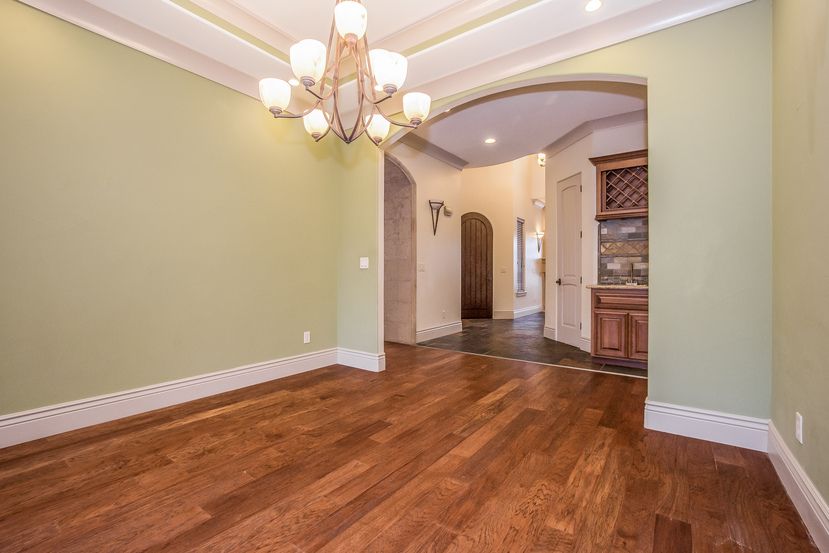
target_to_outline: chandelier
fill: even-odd
[[[351,143],[364,134],[376,145],[387,137],[391,126],[414,128],[420,125],[429,115],[432,99],[424,93],[412,92],[403,95],[403,111],[407,122],[396,122],[380,106],[395,95],[404,83],[407,72],[407,59],[401,54],[381,49],[369,49],[366,36],[367,22],[367,10],[359,0],[339,0],[336,4],[327,48],[322,42],[311,39],[302,40],[290,47],[290,64],[296,79],[312,97],[312,106],[300,114],[287,111],[292,95],[291,84],[275,77],[262,79],[259,84],[259,91],[262,102],[275,118],[302,119],[306,130],[316,142],[332,132],[346,143]],[[349,81],[352,75],[356,83],[357,95],[357,116],[349,127],[342,121],[344,96],[341,85]],[[353,59],[353,68],[348,62]]]

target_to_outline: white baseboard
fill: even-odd
[[[350,367],[377,372],[385,368],[385,354],[371,354],[344,349],[332,348],[315,352],[157,384],[135,389],[0,416],[0,448],[9,446],[166,407],[340,363]]]
[[[549,327],[545,326],[544,328],[543,335],[544,337],[552,340],[556,340],[556,336],[557,332],[555,327]]]
[[[373,372],[381,372],[385,370],[385,353],[376,354],[342,348],[337,349],[337,363],[351,367]]]
[[[543,306],[540,305],[516,310],[497,310],[493,312],[493,319],[502,320],[515,319],[541,312],[543,310]]]
[[[516,319],[527,316],[535,314],[540,312],[544,309],[542,305],[535,306],[524,308],[513,311],[513,318]]]
[[[581,337],[580,340],[579,348],[583,351],[590,353],[591,351],[591,340],[587,338]]]
[[[829,506],[808,476],[780,435],[773,423],[770,423],[768,452],[774,466],[788,494],[798,511],[819,550],[823,553],[829,553]]]
[[[768,420],[658,402],[647,400],[645,408],[645,428],[754,450],[766,452],[768,448]]]
[[[463,330],[462,321],[458,321],[441,325],[422,330],[416,331],[416,342],[418,343],[457,333],[461,332]]]

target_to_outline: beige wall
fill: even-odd
[[[589,158],[647,148],[647,128],[645,122],[633,122],[607,128],[600,128],[562,149],[549,152],[546,166],[547,198],[547,260],[549,269],[546,276],[547,287],[545,328],[557,329],[557,298],[556,294],[557,264],[557,184],[575,175],[580,175],[583,189],[581,214],[583,235],[581,253],[583,285],[581,297],[581,349],[590,351],[592,321],[590,291],[586,286],[598,282],[598,223],[595,219],[596,211],[596,169]],[[551,335],[555,330],[548,330],[546,335]]]
[[[544,170],[537,164],[535,155],[524,157],[514,161],[489,167],[466,169],[462,172],[461,213],[479,212],[488,218],[493,226],[493,318],[513,318],[542,308],[542,289],[541,270],[538,260],[541,256],[537,249],[535,231],[544,229],[543,210],[533,206],[531,199],[539,192],[539,183],[544,177]],[[525,220],[526,296],[516,296],[516,242],[515,229],[518,216]],[[543,193],[536,197],[544,198]]]
[[[455,323],[459,324],[461,320],[460,305],[460,264],[461,172],[438,160],[398,142],[389,152],[408,170],[415,182],[416,190],[415,212],[416,216],[417,290],[416,329],[420,332]],[[430,199],[445,201],[455,214],[446,218],[441,211],[437,234],[433,234],[430,208],[428,203]]]
[[[773,421],[785,441],[824,497],[829,497],[829,345],[829,260],[826,255],[826,207],[829,203],[829,177],[825,169],[829,152],[829,3],[823,0],[774,1],[774,306]],[[800,412],[804,418],[804,444],[799,444],[794,438],[794,412]]]
[[[298,124],[274,121],[257,101],[16,2],[0,1],[0,64],[3,68],[0,113],[0,267],[0,413],[14,412],[337,346],[377,351],[377,218],[365,217],[367,210],[377,213],[377,157],[373,150],[342,148],[332,139],[315,146]],[[358,271],[357,255],[372,255],[373,271]],[[312,331],[312,344],[302,344],[304,330]],[[349,329],[357,317],[364,321],[357,332]],[[337,292],[340,287],[350,290],[347,299]]]

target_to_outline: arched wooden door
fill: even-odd
[[[492,318],[493,310],[493,233],[490,221],[483,214],[472,212],[462,215],[461,258],[462,300],[462,318]]]

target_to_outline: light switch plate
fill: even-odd
[[[310,331],[305,331],[303,334],[303,340],[305,344],[307,344],[311,342],[311,335]]]
[[[360,257],[360,269],[368,269],[369,267],[369,258],[367,257]]]

